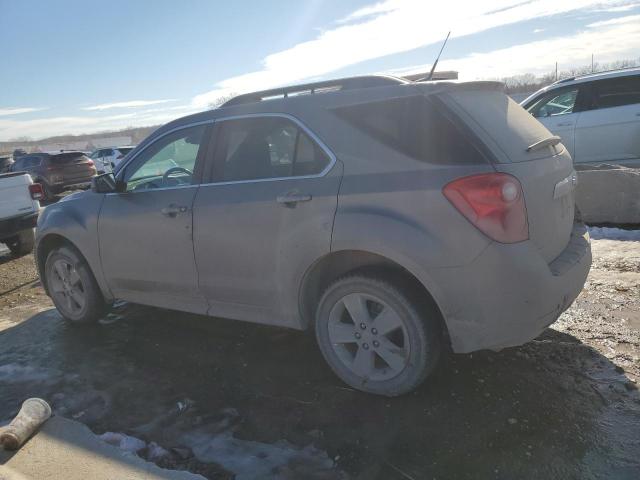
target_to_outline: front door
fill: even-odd
[[[545,95],[532,106],[529,108],[529,112],[541,122],[550,132],[561,137],[563,145],[565,146],[575,161],[578,161],[575,152],[575,130],[578,119],[581,114],[577,110],[579,90],[577,86],[573,86],[562,89],[555,90]]]
[[[203,124],[178,130],[161,137],[135,156],[119,174],[119,179],[126,181],[126,192],[106,194],[99,218],[98,229],[102,265],[108,284],[116,298],[138,303],[206,314],[206,301],[199,292],[192,240],[192,208],[199,182],[196,173],[196,164],[202,162],[210,129]]]
[[[303,275],[312,262],[330,252],[331,234],[342,167],[335,162],[332,155],[303,127],[291,119],[280,116],[266,116],[217,121],[217,128],[214,169],[210,183],[201,185],[194,204],[194,246],[201,290],[211,304],[209,314],[271,324],[295,326],[298,321],[298,289]]]

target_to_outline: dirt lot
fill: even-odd
[[[394,400],[354,392],[336,379],[325,365],[310,336],[306,334],[123,304],[95,328],[71,328],[62,321],[38,285],[32,257],[16,259],[0,252],[0,422],[13,416],[24,398],[40,395],[51,403],[56,414],[82,421],[98,434],[104,434],[103,439],[165,466],[199,472],[210,478],[304,478],[415,479],[488,478],[637,479],[640,471],[640,397],[637,387],[640,371],[640,241],[620,240],[618,231],[593,229],[594,264],[586,286],[576,303],[541,337],[523,347],[494,352],[447,356],[433,377],[415,393]]]

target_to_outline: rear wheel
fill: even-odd
[[[83,324],[95,322],[102,316],[105,310],[105,304],[98,286],[87,263],[77,251],[70,247],[64,246],[53,250],[48,256],[45,266],[45,276],[49,293],[56,307],[63,317],[72,323]]]
[[[32,252],[34,247],[35,237],[33,229],[30,229],[19,232],[19,234],[7,241],[6,244],[10,251],[15,255],[26,255]]]
[[[441,348],[440,331],[436,313],[424,311],[404,293],[393,284],[385,280],[371,277],[357,275],[343,278],[330,285],[320,301],[316,317],[316,336],[323,355],[335,373],[350,386],[366,392],[390,396],[396,396],[410,391],[417,387],[437,365]]]

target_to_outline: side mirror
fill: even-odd
[[[100,175],[96,176],[92,179],[92,190],[96,193],[118,193],[126,191],[126,182],[121,181],[116,179],[113,173],[105,173]]]

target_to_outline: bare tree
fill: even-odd
[[[237,94],[232,92],[228,94],[220,96],[213,101],[208,104],[209,109],[214,109],[219,107],[234,97],[238,95]]]

